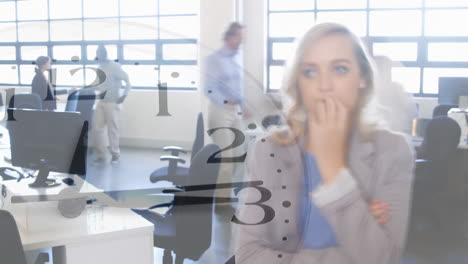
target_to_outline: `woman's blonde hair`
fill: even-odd
[[[348,37],[351,40],[361,73],[366,82],[366,87],[359,89],[358,105],[356,111],[355,121],[359,123],[359,130],[365,139],[369,139],[376,127],[377,122],[372,121],[367,114],[370,103],[374,90],[374,66],[363,45],[359,38],[347,28],[342,25],[334,23],[322,23],[314,26],[306,32],[297,44],[295,52],[287,65],[281,88],[284,114],[287,122],[287,126],[275,130],[272,135],[274,140],[280,144],[290,144],[303,137],[306,129],[307,115],[303,104],[298,85],[298,79],[301,61],[312,44],[320,39],[332,34],[341,34]]]

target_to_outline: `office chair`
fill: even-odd
[[[453,108],[458,108],[458,105],[446,104],[442,104],[438,105],[434,108],[432,117],[434,118],[438,116],[447,116],[448,111]]]
[[[68,95],[65,111],[80,112],[82,117],[84,121],[88,121],[88,126],[91,126],[94,112],[93,108],[96,98],[95,92],[83,89],[79,90],[73,92]]]
[[[204,252],[211,246],[212,222],[214,203],[214,189],[210,189],[203,191],[197,191],[195,196],[190,196],[191,192],[184,192],[189,188],[197,185],[212,184],[216,184],[219,171],[220,163],[208,163],[207,161],[211,155],[220,150],[218,146],[214,144],[208,144],[201,149],[195,156],[192,161],[189,171],[189,175],[186,182],[187,186],[182,186],[176,190],[173,201],[171,203],[156,205],[146,210],[142,210],[132,209],[137,213],[155,225],[154,234],[154,247],[164,248],[163,264],[172,263],[172,251],[176,256],[175,264],[182,264],[186,257],[195,261],[199,259]],[[151,211],[153,208],[168,207],[168,211],[164,215]]]
[[[189,168],[187,167],[178,166],[179,162],[185,165],[185,160],[178,157],[178,153],[186,153],[186,151],[180,147],[174,146],[163,147],[163,151],[172,151],[170,156],[165,155],[160,157],[160,161],[169,161],[169,165],[166,167],[159,168],[152,172],[150,176],[150,181],[153,183],[164,180],[165,181],[169,181],[176,185],[184,185],[189,173]],[[204,145],[204,127],[203,116],[201,112],[197,116],[196,132],[195,139],[192,146],[191,161],[194,157],[198,152]]]
[[[457,152],[457,148],[460,140],[461,129],[457,122],[450,118],[445,116],[438,116],[430,121],[427,127],[424,139],[421,146],[417,152],[417,157],[413,190],[413,227],[419,221],[426,221],[440,226],[443,222],[439,220],[438,210],[450,205],[447,188],[447,180],[451,170],[451,164]]]
[[[10,212],[4,210],[0,210],[0,263],[17,264],[27,264],[26,258],[24,252],[18,228],[14,218]],[[46,253],[40,253],[38,257],[35,262],[36,264],[49,262],[49,255]]]
[[[281,120],[281,116],[277,114],[273,115],[269,115],[263,118],[261,122],[264,129],[268,129],[271,126],[279,126],[283,124],[283,121]]]
[[[41,109],[43,108],[42,104],[42,100],[38,94],[30,93],[17,93],[19,94],[14,94],[11,98],[8,105],[8,108],[13,108],[32,109]]]

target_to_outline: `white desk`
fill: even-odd
[[[50,202],[28,202],[16,204],[5,204],[15,217],[19,227],[24,249],[27,251],[45,248],[53,248],[54,264],[100,264],[107,263],[118,264],[139,263],[146,264],[153,263],[153,235],[154,225],[127,208],[88,206],[78,217],[71,219],[62,217],[57,208],[57,201]],[[32,189],[26,185],[33,179],[26,179],[19,183],[13,180],[3,182],[7,192],[7,200],[13,196],[22,193],[26,195],[27,200],[38,194],[49,195],[56,195],[68,186],[64,184],[57,187]],[[84,183],[81,194],[88,192],[99,192],[92,185]],[[105,195],[101,193],[99,197],[103,200]]]
[[[53,248],[53,254],[54,264],[59,264],[63,263],[70,264],[103,264],[108,263],[117,264],[140,263],[153,263],[153,232],[154,226],[143,218],[128,209],[105,207],[100,209],[88,208],[83,212],[78,225],[75,220],[68,228],[52,229],[48,232],[30,232],[20,229],[20,233],[25,251],[46,248]],[[63,218],[64,221],[70,220]]]

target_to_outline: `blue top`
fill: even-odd
[[[327,219],[323,216],[316,205],[312,201],[309,196],[309,193],[322,183],[320,172],[315,158],[311,153],[304,152],[304,184],[305,182],[302,204],[302,219],[304,219],[304,248],[309,249],[319,249],[338,246],[335,233]]]
[[[210,98],[211,102],[220,105],[225,105],[224,101],[226,100],[237,103],[242,107],[244,106],[243,79],[242,63],[238,52],[230,50],[225,46],[208,57],[207,60],[205,76],[205,94]]]

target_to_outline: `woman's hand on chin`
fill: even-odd
[[[333,182],[341,169],[346,167],[347,139],[348,141],[350,111],[339,101],[328,96],[326,99],[318,101],[317,105],[309,115],[309,129],[307,143],[308,141],[308,150],[312,152],[316,157],[321,174],[323,183],[328,184]]]

